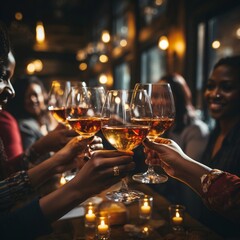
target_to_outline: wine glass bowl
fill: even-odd
[[[71,85],[70,81],[53,81],[51,85],[51,88],[49,93],[48,102],[48,109],[57,122],[61,123],[65,123],[65,118],[66,120],[65,113],[65,107],[67,96],[68,92],[69,93]]]
[[[83,138],[88,138],[94,136],[101,128],[101,111],[105,96],[105,91],[103,87],[72,87],[67,99],[66,108],[66,118],[68,123],[71,127],[73,129]]]
[[[102,124],[101,129],[103,134],[107,140],[112,146],[118,150],[125,151],[130,151],[132,150],[142,143],[142,142],[146,137],[150,129],[151,122],[149,120],[152,116],[151,105],[148,96],[144,90],[135,91],[129,90],[111,90],[107,92],[106,99],[102,111]],[[130,203],[144,196],[144,194],[140,192],[135,190],[129,189],[126,181],[122,178],[122,185],[120,189],[115,191],[109,192],[107,193],[106,197],[111,200],[118,202],[122,202],[126,204]]]
[[[151,123],[151,128],[147,136],[150,141],[155,141],[156,138],[158,142],[161,142],[161,137],[165,132],[167,130],[173,125],[175,116],[175,107],[174,100],[171,88],[168,83],[151,83],[143,84],[139,83],[135,85],[135,90],[140,89],[145,89],[149,96],[151,100],[152,110],[154,118],[150,119]],[[143,183],[152,184],[157,184],[166,182],[168,179],[167,175],[163,174],[159,174],[154,171],[154,167],[148,164],[148,170],[144,173],[140,173],[133,175],[133,180]],[[166,139],[162,138],[162,142],[166,144]]]
[[[50,113],[51,113],[53,117],[58,123],[62,123],[68,126],[67,124],[66,117],[66,105],[67,97],[71,89],[71,87],[76,86],[82,86],[82,87],[86,86],[86,83],[81,81],[52,81],[51,88],[49,93],[48,102],[48,109]]]

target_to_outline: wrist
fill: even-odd
[[[31,146],[25,150],[24,155],[24,162],[26,162],[26,164],[33,163],[33,164],[38,160],[41,155],[40,153],[39,155],[39,151],[38,153],[33,146]]]

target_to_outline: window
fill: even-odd
[[[166,72],[166,52],[161,50],[156,46],[143,53],[141,57],[141,82],[144,83],[148,83],[157,82]]]
[[[196,61],[197,65],[196,74],[196,88],[197,92],[196,101],[197,108],[203,109],[203,92],[204,86],[212,69],[214,65],[220,58],[228,56],[240,54],[240,6],[237,7],[220,15],[214,16],[205,22],[201,22],[198,24],[197,35],[198,42],[197,45],[197,55]]]
[[[130,89],[130,78],[131,80],[130,68],[128,64],[126,63],[122,63],[122,64],[117,66],[115,70],[115,89]]]

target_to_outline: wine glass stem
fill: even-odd
[[[129,189],[128,186],[126,179],[127,178],[123,178],[121,182],[121,191],[128,192]]]
[[[155,173],[154,168],[154,166],[150,165],[148,165],[147,173],[150,174],[154,174]]]

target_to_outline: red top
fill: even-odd
[[[0,110],[0,138],[2,139],[8,160],[10,160],[23,153],[23,150],[21,137],[17,121],[16,120],[11,114],[6,111],[2,110],[1,112]]]

